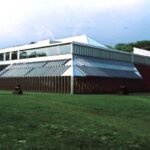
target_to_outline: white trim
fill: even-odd
[[[15,63],[19,63],[34,62],[47,61],[52,60],[56,60],[67,59],[71,59],[72,57],[72,55],[70,54],[66,54],[64,55],[60,55],[50,56],[42,57],[30,58],[17,60],[3,61],[0,62],[0,65],[11,64]]]
[[[47,44],[43,45],[35,44],[24,45],[22,46],[12,47],[8,48],[0,49],[0,53],[4,53],[13,51],[17,51],[20,50],[18,51],[27,50],[39,48],[42,48],[56,46],[70,44],[73,42],[63,42],[61,43]]]

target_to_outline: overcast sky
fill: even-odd
[[[132,42],[140,40],[150,40],[150,0],[0,0],[0,48],[8,47],[13,46],[30,43],[30,42],[48,39],[53,39],[62,38],[75,35],[86,34],[92,38],[98,41],[103,44],[109,45],[113,45],[117,43],[124,42]]]

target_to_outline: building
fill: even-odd
[[[144,56],[138,54],[123,52],[109,48],[90,38],[85,35],[80,35],[82,36],[77,36],[68,38],[53,40],[48,40],[21,46],[3,49],[0,50],[0,90],[13,90],[16,84],[21,84],[23,90],[30,91],[52,92],[57,93],[116,93],[119,89],[120,85],[124,84],[130,92],[150,91],[150,77],[148,76],[148,72],[150,75],[150,57]]]

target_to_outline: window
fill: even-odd
[[[9,58],[9,54],[11,53],[7,52],[6,55],[6,60],[11,60]]]
[[[13,51],[15,52],[12,52],[12,60],[16,60],[17,58],[17,51]]]
[[[0,55],[0,61],[3,61],[4,59],[4,54],[2,52]]]
[[[31,58],[37,57],[50,56],[56,55],[69,54],[71,53],[71,45],[69,44],[67,45],[60,45],[49,47],[39,48],[35,49],[27,50],[20,51],[20,59]]]

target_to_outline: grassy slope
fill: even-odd
[[[146,149],[144,150],[150,149],[150,96],[147,95],[143,96],[130,96],[108,95],[62,95],[50,94],[30,93],[26,93],[19,97],[7,92],[0,92],[0,149],[9,149],[13,150],[20,149],[83,149],[116,149]]]

